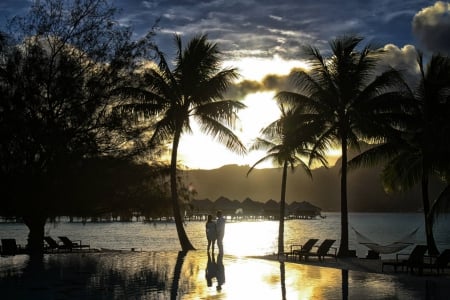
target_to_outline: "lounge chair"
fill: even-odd
[[[15,239],[11,239],[7,238],[9,239],[1,239],[1,245],[2,243],[1,251],[1,255],[15,255],[23,252],[23,250],[21,246],[17,244]]]
[[[47,244],[47,248],[46,246],[45,249],[46,251],[50,251],[52,252],[56,250],[66,249],[70,249],[68,247],[63,244],[60,244],[55,240],[51,237],[50,236],[46,236],[45,235],[44,240]]]
[[[306,253],[310,252],[318,240],[319,239],[310,239],[302,245],[298,244],[294,244],[290,246],[290,252],[285,253],[287,259],[289,256],[298,257],[299,261],[301,257],[301,256]]]
[[[71,251],[74,249],[81,249],[86,248],[90,249],[90,245],[86,244],[82,244],[82,241],[80,240],[75,241],[75,242],[70,240],[68,237],[64,236],[59,236],[58,238],[60,239],[63,244],[63,246],[70,250]]]
[[[430,270],[436,269],[438,275],[440,271],[444,272],[445,268],[450,268],[449,262],[450,264],[450,249],[445,249],[439,256],[435,257],[425,256],[425,258],[429,258],[431,262],[424,262],[423,267],[425,269],[432,269]]]
[[[320,261],[323,261],[325,257],[332,257],[336,259],[337,261],[337,248],[331,246],[334,244],[335,240],[331,239],[326,239],[318,246],[316,246],[318,251],[314,252],[309,251],[311,252],[301,254],[299,258],[301,261],[301,256],[304,256],[306,261],[310,256],[317,256]]]
[[[396,261],[384,261],[382,264],[382,273],[384,270],[384,266],[393,266],[395,273],[398,267],[402,267],[402,271],[406,266],[406,271],[410,270],[412,273],[414,270],[414,268],[418,268],[421,274],[423,269],[424,263],[424,256],[428,249],[426,245],[416,245],[410,254],[404,254],[400,253],[396,255]],[[408,255],[408,258],[401,261],[400,256]]]

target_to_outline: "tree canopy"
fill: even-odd
[[[124,147],[128,139],[126,121],[118,118],[113,112],[112,107],[117,100],[110,92],[125,81],[129,76],[149,54],[147,50],[152,44],[152,32],[142,39],[133,41],[131,30],[115,21],[116,9],[104,0],[83,0],[79,1],[47,0],[34,2],[27,15],[14,17],[0,36],[0,128],[2,139],[0,150],[1,213],[19,215],[30,228],[30,236],[34,233],[33,228],[40,231],[34,239],[37,249],[42,242],[43,226],[47,217],[68,211],[67,197],[58,193],[67,183],[70,171],[84,164],[85,160],[97,157],[126,155],[132,147]]]

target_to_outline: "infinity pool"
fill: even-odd
[[[424,276],[405,275],[399,276],[351,271],[322,267],[242,257],[228,256],[221,257],[208,255],[206,251],[191,251],[186,254],[179,252],[112,252],[88,253],[47,254],[42,259],[31,259],[24,254],[11,257],[0,257],[0,289],[1,299],[234,299],[419,299],[447,299],[450,289],[444,280],[442,284]],[[208,285],[206,274],[214,276]],[[217,288],[218,280],[222,282],[221,288]]]

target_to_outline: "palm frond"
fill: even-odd
[[[245,104],[241,102],[232,100],[221,100],[219,101],[209,102],[192,108],[191,115],[196,116],[203,118],[203,116],[210,118],[227,126],[233,126],[235,122],[238,118],[237,116],[237,112],[242,109],[246,108]]]
[[[175,134],[176,127],[174,122],[175,121],[171,119],[166,117],[158,121],[154,126],[154,132],[150,140],[150,144],[153,145],[157,145],[165,143],[172,139],[174,132]]]
[[[394,191],[404,191],[409,189],[419,182],[420,182],[423,172],[422,161],[420,158],[420,156],[415,153],[404,153],[397,156],[390,160],[383,170],[382,175],[383,184],[386,189]]]
[[[244,155],[247,151],[246,147],[242,143],[239,138],[235,135],[231,129],[224,125],[208,115],[195,115],[195,117],[199,122],[201,131],[208,135],[212,136],[216,140],[224,145],[228,149],[241,155]]]
[[[210,78],[206,78],[201,82],[199,82],[199,88],[195,89],[192,95],[192,99],[197,103],[201,104],[213,101],[217,99],[221,99],[223,94],[231,85],[235,79],[240,78],[236,68],[227,68],[229,69],[224,69],[216,73]]]
[[[249,168],[249,170],[246,175],[248,177],[249,174],[253,171],[256,166],[263,162],[268,161],[273,161],[274,154],[269,154],[260,159]]]
[[[267,150],[272,149],[275,145],[274,143],[266,139],[257,137],[255,140],[252,144],[249,149],[249,151],[258,150]],[[270,152],[272,151],[267,151]]]
[[[395,156],[398,152],[397,148],[391,144],[387,143],[386,144],[382,144],[374,146],[367,150],[357,155],[348,161],[348,166],[349,170],[352,170],[363,167],[373,167],[389,160],[390,158]]]

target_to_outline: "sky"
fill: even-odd
[[[261,130],[280,115],[273,97],[278,91],[287,89],[287,76],[293,68],[305,68],[307,64],[301,50],[303,45],[311,45],[317,48],[325,55],[329,54],[329,41],[337,37],[348,34],[357,34],[364,38],[362,45],[373,44],[388,51],[384,61],[388,65],[404,70],[405,74],[413,76],[417,71],[414,65],[417,48],[425,53],[450,53],[450,3],[441,1],[399,0],[289,0],[285,1],[227,0],[200,1],[196,0],[113,0],[113,4],[122,10],[117,17],[120,22],[132,27],[137,37],[142,36],[159,20],[155,41],[169,59],[175,55],[173,37],[176,32],[186,42],[195,35],[206,34],[211,41],[216,43],[223,54],[224,66],[238,67],[241,77],[227,95],[237,100],[242,100],[248,107],[239,114],[240,120],[234,131],[246,146],[250,146]],[[183,135],[179,149],[180,163],[191,169],[213,169],[227,164],[252,165],[263,156],[265,152],[251,152],[244,157],[229,152],[226,148],[194,129],[194,135]],[[32,1],[24,0],[1,0],[0,5],[0,18],[24,12]],[[268,163],[258,167],[272,167]]]

